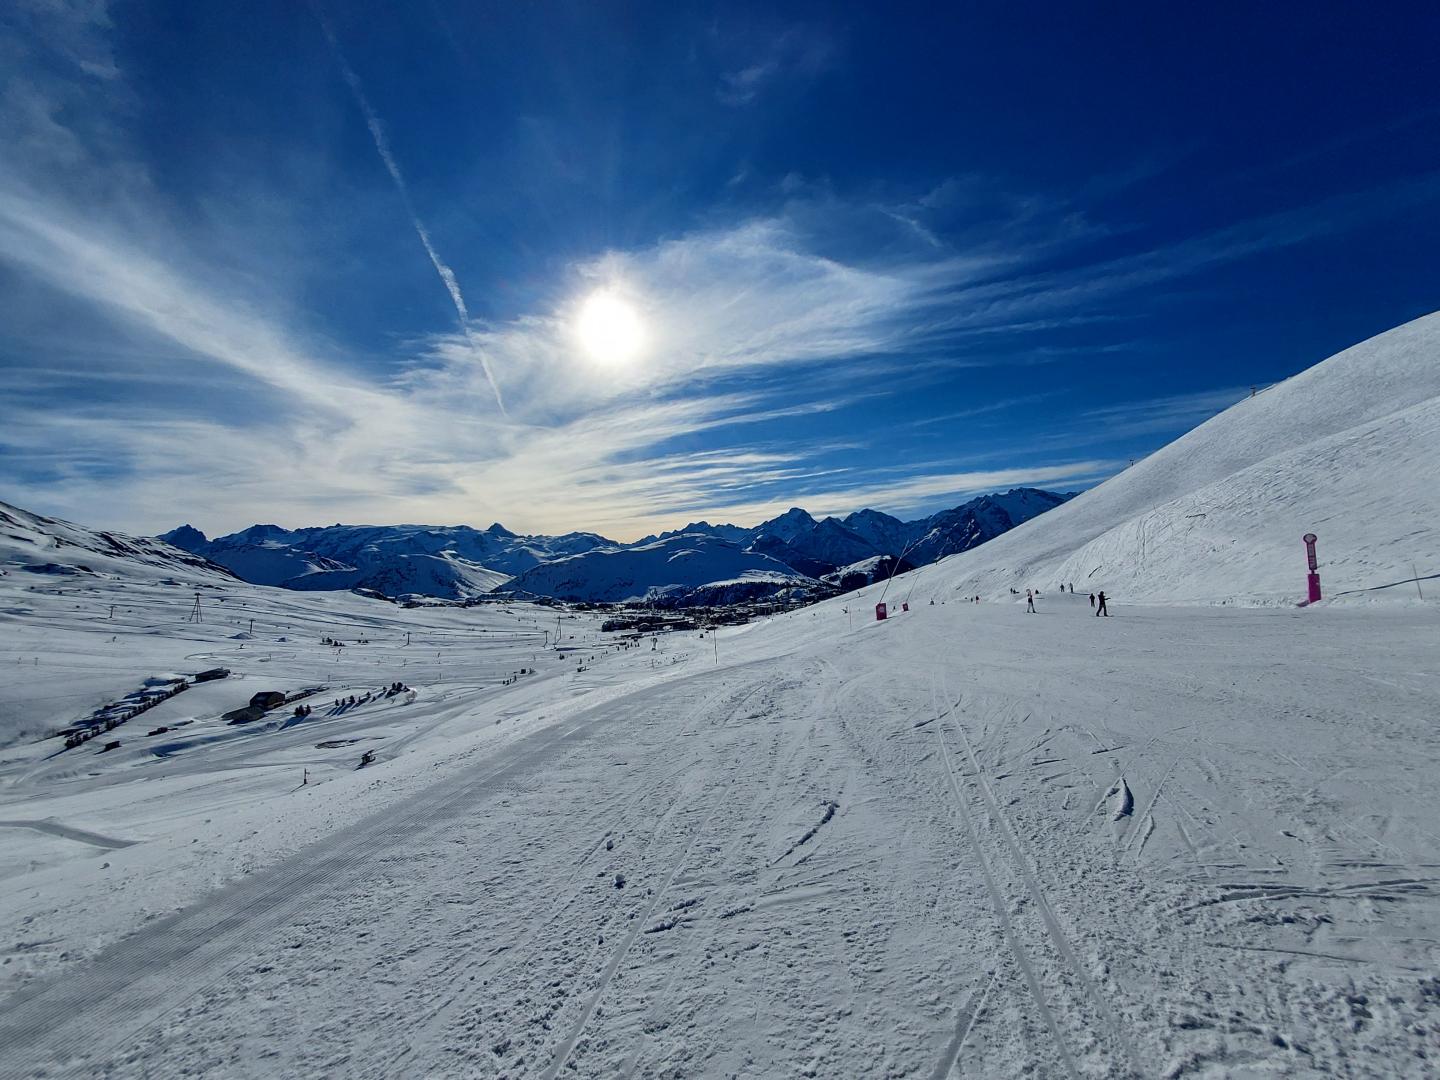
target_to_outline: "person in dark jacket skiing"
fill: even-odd
[[[1096,599],[1095,594],[1091,593],[1089,596],[1090,607],[1094,608]]]
[[[1026,591],[1027,606],[1026,613],[1035,613],[1034,599],[1032,590],[1028,589]]]
[[[1103,615],[1109,618],[1109,614],[1106,605],[1106,596],[1102,589],[1098,595],[1098,605],[1096,611],[1096,617]]]

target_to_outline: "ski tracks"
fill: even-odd
[[[941,1060],[931,1074],[931,1080],[947,1080],[959,1059],[968,1038],[984,1008],[991,992],[999,980],[998,970],[992,975],[978,995],[973,993],[957,1010],[954,1035],[944,1052]]]
[[[1106,995],[1096,986],[1056,916],[1037,873],[992,788],[969,737],[952,706],[945,723],[935,728],[952,792],[974,850],[1004,936],[1046,1027],[1051,1033],[1062,1068],[1073,1077],[1081,1076],[1082,1070],[1108,1076],[1139,1076],[1141,1058]],[[975,790],[991,822],[991,834],[1000,838],[1003,858],[1013,867],[1014,877],[1010,890],[1003,887],[993,859],[987,855],[962,780],[963,772],[957,770],[944,735],[948,725],[958,734],[971,767]],[[1011,913],[1024,917],[1026,902],[1039,915],[1040,932],[1023,930]],[[1052,996],[1063,991],[1068,1000],[1058,1010]],[[948,700],[950,696],[941,673],[942,686]],[[1053,958],[1047,966],[1046,953]]]
[[[198,904],[119,941],[82,966],[13,996],[0,1016],[0,1043],[6,1047],[5,1075],[33,1075],[56,1068],[78,1070],[139,1064],[124,1051],[142,1040],[182,1002],[198,1000],[211,987],[227,983],[235,972],[258,956],[276,953],[296,914],[320,898],[341,895],[343,884],[376,872],[369,865],[414,836],[462,818],[510,777],[532,771],[559,748],[584,740],[595,727],[616,718],[612,700],[603,700],[555,730],[541,730],[502,754],[502,762],[477,776],[472,772],[424,790],[260,874],[227,887]],[[88,1036],[79,1044],[56,1016],[85,1016]],[[646,687],[633,700],[643,703]]]
[[[703,835],[723,804],[716,804],[673,862],[665,879],[654,891],[654,895],[639,917],[632,918],[633,925],[609,958],[583,1010],[542,1075],[547,1080],[553,1080],[569,1060],[601,1000],[638,936],[645,931],[651,918],[681,871],[697,841]]]

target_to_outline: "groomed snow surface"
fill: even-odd
[[[1246,401],[1109,482],[986,546],[845,598],[712,636],[675,632],[622,649],[589,617],[522,605],[410,610],[356,596],[282,592],[197,573],[6,574],[0,585],[0,773],[0,1075],[146,1076],[823,1077],[1428,1076],[1440,1054],[1440,623],[1437,533],[1437,321],[1432,317],[1378,338]],[[101,738],[69,751],[33,736],[161,677],[222,665],[232,676],[193,687]],[[258,690],[318,687],[313,714],[294,723],[288,706],[244,726],[219,719]],[[1327,601],[1303,610],[1303,531],[1319,532]],[[399,680],[417,691],[333,707]],[[1110,593],[1112,619],[1094,617],[1087,592]],[[1040,587],[1039,613],[1029,615],[1014,588]],[[205,622],[187,622],[199,591]]]
[[[1042,598],[1037,616],[1014,604],[929,603],[917,594],[908,613],[855,625],[834,602],[711,640],[678,633],[627,651],[590,649],[503,684],[505,645],[440,645],[442,629],[375,601],[368,646],[345,647],[350,687],[408,677],[420,696],[301,723],[152,753],[122,725],[120,751],[80,749],[43,762],[16,748],[4,791],[3,974],[12,993],[0,1021],[6,1075],[785,1076],[1425,1074],[1437,1048],[1440,830],[1435,809],[1438,621],[1433,610],[1116,609],[1113,619],[1094,619],[1085,598]],[[255,641],[189,645],[245,674],[229,693],[261,686]],[[404,627],[433,634],[418,665],[402,643]],[[299,647],[280,670],[313,678]],[[356,770],[365,747],[381,760]]]

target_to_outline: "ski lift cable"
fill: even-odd
[[[924,537],[918,537],[906,547],[892,565],[892,569],[884,589],[878,602],[882,602],[894,577],[900,563],[905,557],[920,541]]]
[[[935,565],[950,553],[948,548],[955,543],[955,538],[952,536],[946,547],[937,558],[934,563],[928,564],[917,571],[913,579],[910,587],[905,597],[904,603],[908,603],[921,574],[931,565]]]

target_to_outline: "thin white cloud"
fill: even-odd
[[[373,391],[339,370],[326,367],[303,353],[266,319],[246,312],[238,302],[215,299],[143,250],[116,238],[106,236],[89,221],[75,219],[52,205],[0,187],[0,257],[56,289],[86,301],[214,363],[227,367],[325,413],[358,404]]]
[[[1031,404],[1053,396],[1059,391],[1049,391],[989,401],[965,409],[923,417],[909,422],[910,427],[925,427],[937,424],[950,424],[957,420],[971,419],[975,417],[1005,411],[1023,405]]]
[[[749,54],[746,62],[722,74],[716,96],[721,103],[734,108],[753,105],[770,88],[788,78],[805,79],[811,78],[823,71],[833,62],[836,50],[834,40],[820,28],[809,26],[793,26],[785,30],[769,32],[759,43],[744,42],[740,47]]]

